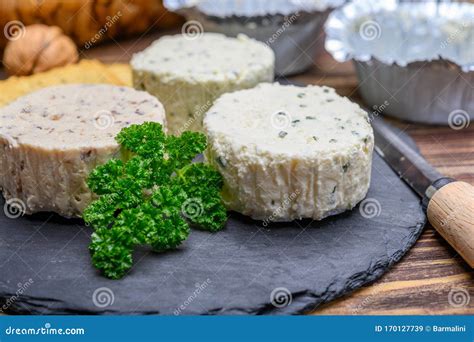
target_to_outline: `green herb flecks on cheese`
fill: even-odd
[[[206,156],[224,176],[224,199],[227,207],[256,219],[283,221],[304,218],[320,219],[343,211],[356,205],[366,195],[370,182],[373,145],[373,133],[365,112],[356,104],[340,96],[331,88],[314,86],[300,87],[276,84],[262,84],[252,89],[238,91],[221,96],[207,114],[203,123],[210,146]],[[289,204],[286,198],[292,194],[297,194]],[[226,167],[222,166],[221,160],[226,160]]]
[[[133,72],[133,80],[135,88],[148,91],[162,101],[166,109],[169,132],[179,134],[186,130],[202,131],[202,117],[212,105],[213,101],[223,93],[244,89],[251,88],[262,82],[273,82],[275,57],[272,49],[263,43],[242,35],[234,38],[215,33],[204,33],[192,39],[185,35],[164,36],[143,51],[134,55],[131,61]]]

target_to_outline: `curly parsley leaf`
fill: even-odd
[[[227,220],[227,214],[225,208],[222,206],[220,197],[216,197],[214,193],[219,193],[223,184],[222,176],[208,165],[200,164],[191,164],[179,173],[176,181],[187,194],[189,198],[196,199],[195,210],[197,210],[197,214],[193,214],[187,215],[190,221],[199,228],[214,232],[220,230]],[[186,205],[183,209],[186,210]]]
[[[128,227],[115,226],[109,229],[105,228],[97,229],[92,235],[92,240],[89,248],[91,252],[92,262],[95,267],[101,270],[106,277],[113,279],[118,279],[124,276],[128,270],[132,267],[133,262],[132,258],[133,248],[133,231]]]
[[[190,224],[197,228],[214,232],[223,228],[227,219],[226,210],[221,201],[220,193],[223,183],[222,175],[206,164],[191,162],[205,150],[207,144],[205,136],[201,133],[185,132],[179,137],[166,135],[159,123],[148,122],[141,125],[133,125],[122,130],[116,137],[122,148],[122,160],[112,159],[92,171],[87,181],[89,188],[99,196],[84,210],[83,217],[86,223],[94,227],[90,249],[93,265],[104,273],[106,277],[113,279],[123,278],[133,265],[132,255],[136,246],[147,245],[156,251],[164,251],[176,248],[190,235]]]
[[[166,137],[161,124],[154,122],[147,122],[140,125],[133,125],[123,129],[116,137],[117,142],[124,148],[143,157],[156,158],[162,158],[163,156]]]

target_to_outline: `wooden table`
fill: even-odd
[[[431,226],[427,225],[420,239],[401,261],[380,279],[371,285],[358,290],[351,294],[330,303],[316,310],[313,314],[378,314],[382,315],[425,314],[474,314],[474,273],[460,257],[434,230]],[[391,120],[396,125],[407,132],[414,138],[425,157],[445,175],[474,184],[474,123],[469,127],[459,131],[452,130],[448,127],[434,127],[417,125]],[[357,92],[358,82],[351,63],[338,64],[329,55],[325,54],[316,59],[312,68],[303,74],[288,79],[311,84],[326,85],[336,88],[339,94],[348,96],[360,102]],[[97,58],[105,62],[128,62],[132,54],[143,49],[160,36],[158,34],[151,34],[134,40],[115,42],[80,52],[83,58]],[[472,297],[469,303],[459,308],[449,304],[449,295],[461,291],[468,291]]]

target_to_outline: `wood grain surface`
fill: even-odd
[[[427,216],[430,223],[436,230],[463,258],[473,269],[474,267],[474,188],[471,184],[460,181],[456,181],[444,186],[435,193],[428,204],[427,211]]]
[[[315,310],[313,314],[338,315],[371,314],[382,315],[425,314],[474,314],[474,273],[455,251],[437,234],[431,226],[427,225],[422,235],[414,247],[392,269],[376,282]],[[418,145],[423,155],[441,172],[448,176],[474,184],[474,123],[461,130],[454,130],[447,127],[437,127],[411,124],[394,120],[389,120],[394,124],[412,136]],[[361,101],[357,93],[358,81],[351,63],[337,63],[327,53],[315,59],[313,67],[304,74],[288,78],[291,80],[310,84],[327,85],[336,88],[339,94],[348,96],[357,101]],[[134,53],[143,49],[160,36],[157,34],[151,34],[127,41],[115,42],[80,52],[83,58],[98,58],[105,62],[128,62]],[[321,39],[314,42],[321,44]]]

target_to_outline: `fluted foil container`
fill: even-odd
[[[414,2],[386,1],[380,2],[364,0],[358,0],[350,3],[331,13],[325,26],[326,36],[326,48],[338,62],[353,59],[360,83],[359,90],[365,102],[382,114],[386,114],[412,122],[447,125],[457,128],[467,126],[474,116],[474,4],[445,2]]]
[[[280,76],[285,76],[302,72],[312,66],[315,56],[324,49],[323,27],[328,15],[332,9],[343,4],[344,0],[207,0],[164,0],[164,5],[170,10],[184,15],[188,21],[195,21],[201,24],[204,31],[223,33],[228,36],[236,36],[241,33],[258,40],[264,42],[274,50],[276,57],[275,73]]]

